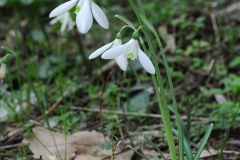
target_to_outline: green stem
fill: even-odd
[[[162,119],[164,124],[164,128],[166,132],[167,138],[168,143],[171,156],[173,160],[177,160],[176,155],[174,139],[172,129],[172,125],[170,119],[169,111],[167,105],[167,99],[164,90],[162,78],[160,72],[158,65],[157,58],[155,54],[153,54],[154,52],[153,44],[152,44],[150,36],[146,29],[144,29],[144,33],[149,47],[150,51],[152,54],[154,64],[156,71],[157,80],[153,74],[152,78],[157,95],[158,100],[160,109],[161,112],[163,117]],[[137,9],[137,8],[133,2],[133,0],[129,0],[129,2],[131,5],[141,25],[143,24],[141,20],[140,15]],[[159,86],[160,88],[160,94],[159,91]],[[145,52],[147,53],[146,49]]]
[[[177,106],[176,98],[175,95],[173,85],[169,68],[165,54],[163,47],[157,32],[153,26],[153,34],[154,34],[161,52],[166,70],[168,79],[168,81],[170,88],[171,95],[173,103],[174,111],[175,109],[175,114],[177,122],[177,126],[179,134],[178,135],[179,155],[179,159],[183,160],[184,157],[183,152],[184,154],[183,147],[183,136],[181,124],[179,117]],[[146,17],[141,0],[137,0],[140,10],[141,13]],[[149,34],[148,31],[147,32],[146,30],[147,34]],[[155,54],[154,55],[155,57]]]

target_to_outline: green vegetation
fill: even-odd
[[[50,25],[49,13],[56,7],[66,1],[62,0],[49,0],[45,1],[31,0],[2,0],[0,4],[1,8],[0,13],[1,18],[0,25],[0,64],[6,64],[6,76],[0,75],[0,158],[29,159],[33,156],[28,146],[21,144],[23,137],[34,136],[31,129],[35,126],[42,126],[50,130],[62,133],[66,136],[80,131],[95,130],[109,137],[103,148],[115,152],[120,144],[126,147],[130,145],[134,152],[133,156],[141,156],[145,159],[150,159],[149,155],[144,150],[155,150],[151,158],[158,159],[171,152],[172,159],[182,159],[184,155],[190,160],[199,158],[203,149],[211,153],[209,146],[219,153],[212,155],[212,159],[221,159],[227,138],[220,143],[214,136],[228,137],[233,129],[238,130],[240,118],[238,114],[240,97],[240,71],[239,36],[240,30],[237,10],[229,11],[228,7],[239,2],[204,0],[191,1],[187,0],[139,0],[119,1],[95,0],[105,13],[109,21],[110,28],[107,30],[99,26],[95,19],[91,29],[85,34],[81,34],[75,25],[72,30],[60,32],[61,26],[60,22]],[[120,30],[125,25],[131,26],[122,30],[123,43],[128,42],[132,37],[133,32],[140,26],[146,26],[139,29],[141,37],[139,43],[143,51],[149,56],[155,67],[156,74],[152,75],[145,71],[138,60],[128,60],[129,64],[127,69],[124,73],[113,60],[106,60],[99,57],[89,60],[90,54],[104,45],[113,41]],[[75,23],[76,15],[76,6],[70,10],[70,15]],[[218,143],[217,147],[208,142],[209,137]],[[151,131],[158,131],[158,135],[151,135]],[[192,145],[201,142],[197,146]],[[134,53],[130,56],[134,58]]]

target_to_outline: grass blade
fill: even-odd
[[[130,146],[128,147],[131,149],[136,153],[142,157],[146,160],[149,160],[146,156],[141,153],[134,148]]]
[[[5,46],[1,46],[1,49],[5,50],[5,51],[10,53],[14,55],[15,56],[17,56],[18,53],[16,51],[9,47]]]
[[[114,16],[118,18],[127,24],[133,29],[136,30],[136,29],[133,24],[132,22],[131,22],[127,19],[126,18],[119,15],[116,15]]]
[[[222,145],[218,155],[217,158],[219,160],[220,160],[221,156],[222,158],[223,151],[226,145],[229,135],[229,129],[228,129],[225,137]],[[238,116],[238,112],[240,107],[240,103],[238,103],[238,107],[237,111],[231,121],[229,128],[231,128],[233,124],[234,123],[237,116]]]
[[[184,136],[183,138],[183,143],[185,152],[188,160],[193,160],[192,150],[191,149],[190,145],[188,141]],[[177,137],[178,135],[178,131],[174,129],[173,128],[173,132]]]
[[[213,128],[213,124],[211,123],[206,132],[204,136],[201,141],[200,146],[199,146],[194,158],[194,160],[198,160],[200,156],[200,155],[202,152],[207,142]]]
[[[148,137],[144,135],[144,137],[148,142],[149,143],[155,148],[164,160],[167,160],[161,151],[156,145],[156,144],[153,143]]]
[[[153,153],[151,154],[155,160],[161,160]]]

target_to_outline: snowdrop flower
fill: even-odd
[[[146,71],[151,74],[155,74],[155,69],[151,61],[148,57],[141,49],[138,42],[139,36],[139,32],[138,30],[134,32],[131,40],[125,44],[110,49],[103,53],[101,57],[104,59],[115,59],[117,62],[120,68],[124,71],[126,71],[128,64],[127,58],[131,58],[131,60],[134,60],[138,58],[141,64]]]
[[[122,45],[122,40],[117,38],[114,40],[114,41],[103,46],[92,53],[89,57],[89,59],[91,59],[95,58],[100,55],[102,54],[109,49],[117,46]]]
[[[59,21],[62,23],[60,31],[63,33],[67,30],[66,29],[69,31],[73,29],[74,25],[74,23],[71,17],[69,12],[68,11],[60,15],[55,17],[55,18],[50,21],[50,22],[51,25],[55,24]]]
[[[4,63],[2,63],[0,69],[0,80],[4,79],[6,76],[6,64]]]
[[[0,79],[2,83],[2,80],[6,77],[7,63],[12,55],[8,53],[9,54],[7,54],[1,59],[0,74]]]
[[[66,12],[76,5],[77,3],[76,11],[75,13],[77,14],[76,21],[77,26],[80,32],[83,33],[87,33],[91,27],[93,22],[93,16],[99,24],[101,26],[106,29],[110,28],[109,27],[109,23],[104,13],[98,5],[92,0],[71,0],[69,1],[64,3],[59,6],[52,11],[49,16],[50,18],[58,16]]]
[[[98,49],[92,53],[89,57],[89,59],[91,59],[95,58],[100,55],[102,54],[109,49],[117,46],[122,45],[122,33],[121,33],[124,28],[128,27],[129,26],[125,26],[123,27],[122,27],[120,31],[116,34],[116,39],[110,43],[107,44]]]

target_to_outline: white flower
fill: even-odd
[[[108,50],[115,47],[122,45],[122,40],[117,38],[112,42],[110,43],[105,45],[94,52],[89,56],[89,59],[91,59],[95,58],[100,55],[107,51]],[[118,65],[122,70],[126,70],[126,67],[125,69],[121,67],[125,67],[121,64],[126,63],[128,62],[124,60],[121,59],[123,58],[120,58],[120,56],[116,58],[115,59],[115,60]]]
[[[122,45],[122,40],[117,38],[114,40],[114,41],[103,46],[92,53],[89,57],[89,59],[91,59],[95,58],[100,55],[102,54],[109,49],[117,46]]]
[[[74,25],[74,23],[71,17],[69,12],[68,11],[60,15],[55,17],[55,18],[50,21],[50,22],[51,25],[55,24],[59,21],[62,23],[60,31],[63,33],[67,30],[66,29],[69,31],[73,29]]]
[[[71,8],[77,4],[76,11],[77,16],[76,19],[76,23],[78,28],[81,33],[87,33],[91,27],[93,22],[93,15],[94,17],[99,24],[101,26],[106,29],[110,28],[109,27],[109,23],[104,13],[98,5],[92,0],[71,0],[69,1],[64,3],[59,6],[52,11],[49,16],[50,18],[58,16],[66,12],[71,9]],[[78,1],[78,5],[77,3]]]
[[[101,57],[104,59],[115,59],[122,70],[126,71],[128,63],[127,58],[132,58],[130,59],[134,60],[137,58],[138,58],[141,64],[146,71],[151,74],[155,74],[155,69],[151,61],[148,57],[141,49],[137,40],[133,38],[130,41],[123,45],[118,46],[110,49],[103,53]]]
[[[2,63],[0,69],[0,80],[4,79],[6,76],[6,64],[4,63]]]

